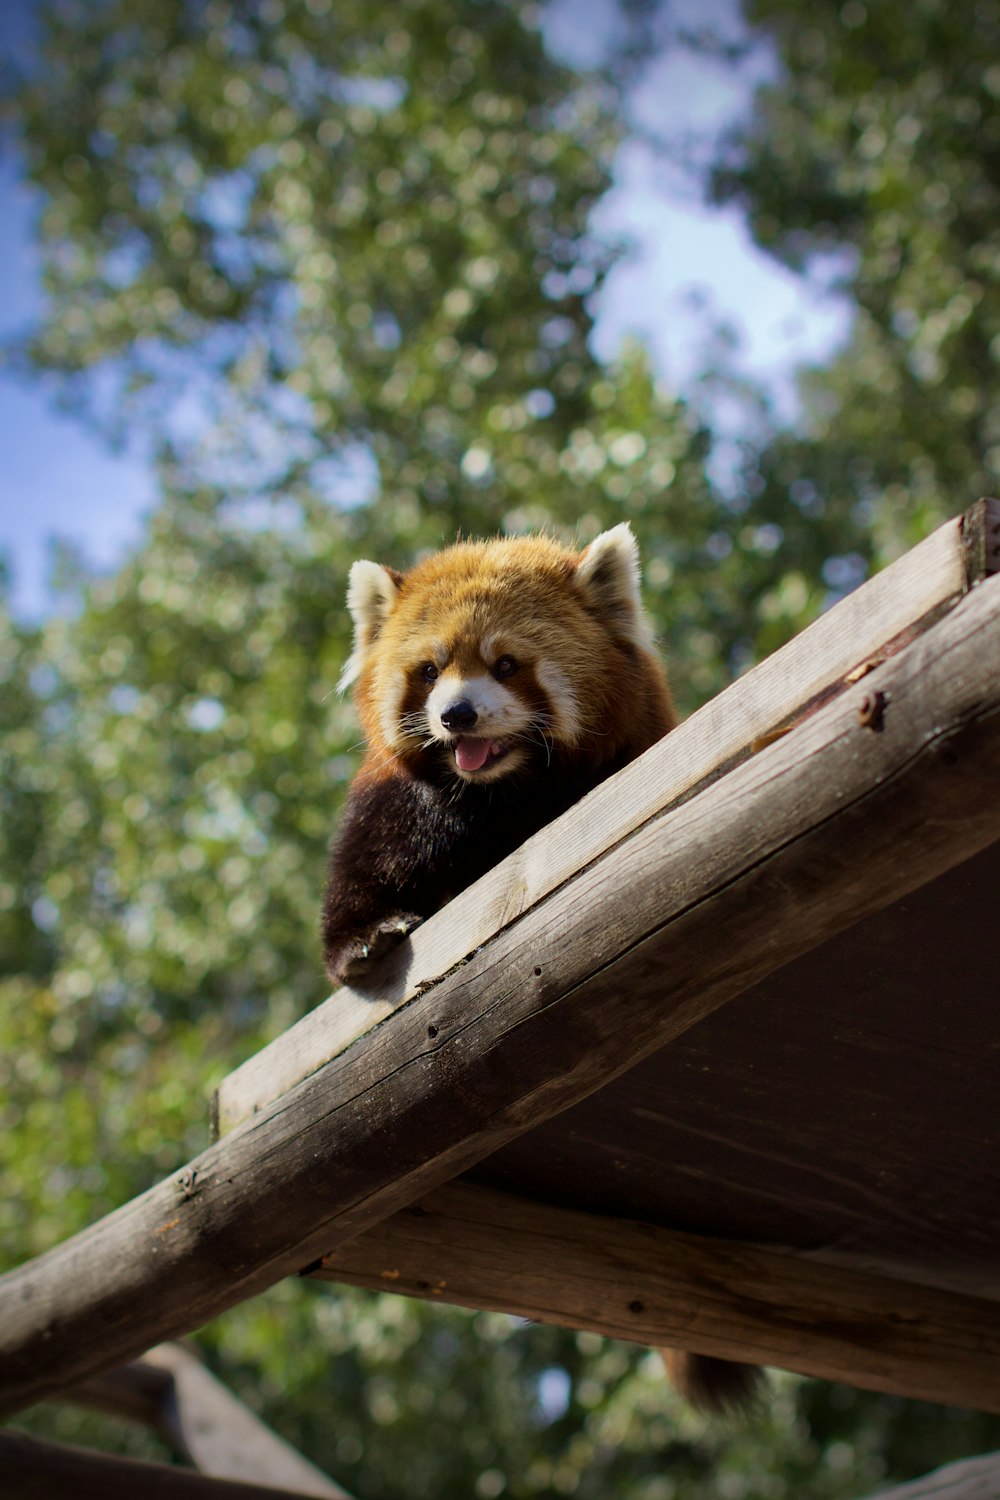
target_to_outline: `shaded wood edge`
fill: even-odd
[[[942,525],[927,539],[853,592],[785,646],[737,680],[633,764],[601,786],[417,929],[396,953],[379,962],[363,990],[345,986],[228,1075],[215,1090],[209,1107],[213,1139],[225,1134],[345,1050],[469,957],[475,950],[638,827],[697,794],[894,653],[935,622],[989,573],[986,537],[998,540],[1000,501],[981,500],[962,515]]]
[[[1000,1454],[988,1454],[950,1464],[916,1480],[888,1490],[881,1490],[866,1500],[996,1500],[1000,1493]]]
[[[984,792],[1000,785],[1000,583],[978,587],[938,624],[874,674],[702,794],[626,838],[383,1026],[161,1183],[63,1244],[0,1278],[0,1413],[14,1412],[200,1324],[328,1252],[611,1081],[772,971],[1000,838],[1000,798]],[[859,705],[875,689],[888,705],[877,733],[859,721]]]
[[[960,518],[960,533],[965,562],[967,588],[974,587],[986,578],[1000,572],[1000,500],[993,498],[983,498]]]
[[[264,1423],[187,1348],[167,1342],[148,1351],[141,1359],[99,1374],[67,1393],[68,1402],[139,1421],[158,1433],[181,1461],[215,1477],[264,1483],[312,1497],[327,1497],[331,1500],[351,1500],[346,1492]]]
[[[194,1464],[194,1459],[188,1447],[178,1415],[174,1380],[170,1370],[137,1360],[94,1375],[67,1393],[65,1398],[70,1404],[142,1424],[159,1436],[180,1462]]]
[[[776,1365],[800,1373],[909,1397],[1000,1413],[1000,1304],[802,1260],[793,1255],[534,1202],[474,1184],[455,1181],[327,1255],[305,1273],[319,1279],[476,1308],[504,1311],[534,1320],[656,1346],[666,1345],[743,1363]]]
[[[4,1500],[50,1500],[56,1496],[72,1496],[74,1500],[205,1500],[301,1500],[306,1492],[214,1477],[181,1467],[111,1455],[73,1445],[45,1441],[16,1430],[0,1431],[0,1467]]]

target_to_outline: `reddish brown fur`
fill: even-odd
[[[391,743],[380,722],[379,701],[386,691],[390,671],[411,672],[430,656],[430,644],[437,640],[455,648],[458,662],[468,670],[480,663],[476,640],[494,634],[515,657],[554,660],[567,675],[585,713],[584,733],[577,745],[559,745],[567,763],[616,762],[623,754],[631,759],[666,733],[676,722],[663,669],[651,652],[624,645],[580,598],[571,581],[579,559],[546,537],[523,537],[499,542],[473,542],[456,545],[423,561],[401,578],[399,603],[387,621],[355,690],[355,701],[369,749],[363,775],[393,774],[392,756],[405,751],[398,741]],[[520,691],[516,678],[511,690]]]

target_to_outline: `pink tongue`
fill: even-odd
[[[484,765],[489,755],[490,747],[490,741],[484,738],[462,738],[455,742],[456,761],[459,769],[466,771],[476,771]]]

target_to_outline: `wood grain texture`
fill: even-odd
[[[364,991],[344,987],[223,1080],[212,1103],[215,1133],[224,1133],[281,1095],[416,996],[494,935],[498,927],[514,920],[630,832],[681,801],[742,760],[818,700],[881,659],[925,621],[936,618],[986,575],[992,502],[981,501],[968,512],[942,526],[917,547],[851,594],[788,644],[730,686],[621,775],[603,785],[424,924],[396,954],[379,964]]]
[[[161,1184],[61,1246],[0,1279],[0,1413],[19,1409],[199,1324],[340,1245],[630,1068],[774,969],[1000,837],[1000,587],[993,579],[974,590],[935,626],[781,739],[688,802],[638,828],[509,926],[438,984]],[[873,689],[883,693],[887,709],[879,732],[862,725],[858,708]]]
[[[468,1174],[476,1181],[541,1201],[685,1231],[786,1248],[846,1265],[1000,1301],[1000,1109],[1000,1048],[997,1044],[996,892],[1000,887],[1000,841],[781,967],[602,1090],[506,1144]]]
[[[258,1484],[216,1478],[174,1466],[117,1457],[79,1447],[47,1442],[16,1431],[0,1431],[0,1473],[4,1500],[70,1500],[166,1500],[297,1500],[322,1491],[278,1489]]]
[[[794,1259],[768,1251],[552,1207],[462,1183],[451,1183],[324,1258],[312,1274],[322,1279],[472,1307],[506,1311],[534,1320],[747,1363],[772,1363],[800,1373],[931,1401],[1000,1413],[1000,1305]]]

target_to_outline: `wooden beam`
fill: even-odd
[[[66,1398],[70,1403],[142,1424],[157,1434],[181,1462],[194,1464],[194,1460],[188,1448],[178,1416],[173,1377],[169,1370],[137,1360],[94,1375],[68,1392]]]
[[[451,1183],[325,1257],[310,1274],[322,1279],[471,1307],[506,1311],[531,1319],[656,1346],[670,1346],[746,1363],[771,1363],[801,1373],[909,1397],[1000,1413],[1000,1305],[746,1246],[541,1204],[466,1183]]]
[[[175,1466],[116,1457],[84,1448],[39,1440],[22,1432],[0,1431],[0,1471],[4,1500],[51,1500],[55,1497],[70,1497],[74,1500],[197,1500],[302,1500],[303,1491],[290,1491],[252,1483],[215,1478]]]
[[[165,1181],[61,1246],[0,1278],[0,1413],[26,1406],[201,1323],[355,1236],[530,1128],[598,1089],[769,972],[1000,838],[1000,588],[994,579],[975,589],[936,625],[785,736],[689,801],[643,824],[520,917],[496,923],[495,935],[468,962]],[[669,789],[672,735],[641,765],[621,772],[621,786],[655,768]],[[558,836],[585,840],[591,813],[587,798],[563,820]],[[523,850],[507,866],[515,883],[523,866]]]
[[[968,585],[973,586],[985,578],[1000,572],[1000,500],[989,498],[978,501],[961,519],[961,531]]]
[[[216,1477],[244,1480],[310,1496],[349,1500],[348,1494],[275,1433],[213,1375],[191,1351],[177,1344],[163,1344],[147,1352],[143,1359],[96,1376],[68,1393],[70,1401],[143,1421],[163,1436],[177,1456],[202,1472]]]
[[[364,990],[341,989],[224,1079],[213,1100],[213,1129],[221,1135],[280,1096],[467,958],[493,936],[497,927],[523,913],[647,821],[684,800],[739,763],[815,706],[884,660],[994,571],[1000,526],[1000,501],[981,500],[841,601],[806,630],[730,686],[669,736],[669,750],[656,746],[622,777],[615,778],[588,796],[586,823],[572,812],[462,894],[442,913],[420,927],[397,955],[382,964]]]
[[[882,1490],[867,1500],[996,1500],[1000,1493],[1000,1455],[990,1454],[947,1465],[921,1478],[890,1490]]]

